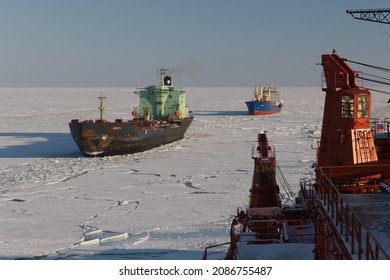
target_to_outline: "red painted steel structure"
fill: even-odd
[[[382,184],[390,180],[390,156],[388,152],[390,144],[390,138],[383,134],[378,133],[371,128],[371,94],[369,90],[358,85],[356,81],[359,76],[358,72],[354,71],[347,65],[346,61],[334,53],[322,55],[322,63],[326,85],[323,89],[326,93],[321,139],[317,152],[317,161],[315,165],[316,176],[315,181],[309,184],[302,183],[302,194],[311,188],[317,195],[316,199],[308,204],[310,215],[315,224],[315,241],[316,245],[315,254],[315,259],[365,259],[370,260],[389,259],[389,255],[367,225],[362,220],[362,216],[354,208],[353,201],[354,197],[363,201],[365,193],[383,197],[388,190],[381,188]],[[374,212],[380,211],[379,206]]]
[[[286,225],[308,227],[311,220],[314,225],[314,259],[331,260],[355,259],[360,260],[377,260],[390,259],[389,248],[383,248],[382,243],[364,220],[364,216],[368,214],[377,219],[376,223],[386,220],[387,208],[380,205],[375,205],[378,197],[381,205],[389,199],[386,193],[390,192],[390,121],[385,119],[374,123],[376,128],[372,130],[371,105],[371,94],[369,90],[357,84],[358,72],[354,71],[347,65],[346,61],[334,53],[322,55],[322,63],[326,85],[323,89],[325,93],[325,103],[321,138],[317,151],[317,160],[314,165],[316,177],[312,180],[306,179],[301,180],[300,196],[295,201],[302,199],[302,210],[296,213],[285,211],[279,200],[274,198],[280,194],[274,177],[275,165],[275,158],[266,142],[266,137],[259,134],[258,143],[259,157],[253,157],[255,166],[250,194],[250,207],[245,211],[239,212],[232,222],[229,247],[225,259],[237,259],[240,246],[245,239],[247,248],[264,244],[299,242],[305,241],[296,238],[286,239]],[[369,202],[371,213],[363,213],[358,210]],[[390,236],[389,227],[384,224],[380,235]],[[202,259],[207,259],[208,247]],[[354,201],[359,201],[356,208]]]
[[[271,147],[269,145],[265,132],[258,133],[258,141],[256,149],[252,154],[252,158],[254,161],[254,167],[252,183],[250,190],[249,205],[246,210],[238,209],[237,214],[233,219],[230,230],[230,242],[206,248],[202,259],[207,259],[208,255],[208,251],[223,246],[229,246],[224,259],[230,260],[243,259],[254,259],[261,249],[264,244],[280,246],[284,243],[312,243],[314,230],[309,218],[308,213],[302,206],[290,207],[283,207],[280,197],[279,187],[276,181],[276,158]]]
[[[390,176],[390,156],[382,155],[379,159],[377,151],[387,149],[390,144],[390,139],[376,139],[370,126],[371,114],[371,95],[370,91],[358,85],[356,81],[359,73],[351,69],[344,60],[334,53],[322,55],[322,63],[326,85],[322,90],[326,92],[321,138],[317,152],[317,164],[322,170],[341,191],[348,192],[373,192],[379,190],[379,183],[385,178]]]

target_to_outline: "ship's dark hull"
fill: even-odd
[[[71,134],[83,155],[92,157],[101,156],[117,155],[130,154],[144,151],[166,144],[174,142],[183,138],[185,133],[194,118],[192,116],[178,121],[167,121],[158,123],[133,120],[126,122],[99,122],[85,121],[83,122],[73,121],[69,123]]]

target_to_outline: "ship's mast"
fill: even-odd
[[[98,109],[100,110],[100,120],[103,121],[104,119],[104,111],[105,109],[104,104],[104,100],[107,98],[102,95],[99,97],[100,101],[100,105]]]
[[[164,79],[166,75],[166,72],[169,70],[165,68],[160,68],[158,71],[158,72],[160,76],[160,85],[164,85],[165,84]]]

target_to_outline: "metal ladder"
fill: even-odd
[[[363,163],[372,161],[372,159],[370,149],[367,138],[359,138],[355,140],[357,141],[356,146],[358,150],[360,156],[359,159],[359,163]]]

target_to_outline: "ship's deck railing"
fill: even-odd
[[[230,242],[225,242],[227,243],[224,243],[213,245],[206,247],[204,251],[202,256],[202,260],[207,260],[214,259],[214,258],[218,260],[220,259],[224,259],[229,248],[230,244]]]
[[[348,203],[344,201],[342,195],[335,186],[318,166],[316,164],[315,166],[318,176],[315,188],[317,200],[319,199],[323,208],[327,213],[328,217],[332,220],[340,235],[343,240],[345,245],[353,259],[364,260],[383,260],[390,259],[389,255],[385,251],[366,225],[360,220],[358,216]],[[301,187],[303,194],[310,192],[311,195],[314,190],[314,181],[306,180],[301,180]]]
[[[390,139],[390,118],[371,118],[370,121],[370,126],[373,131],[374,137],[381,138]]]

